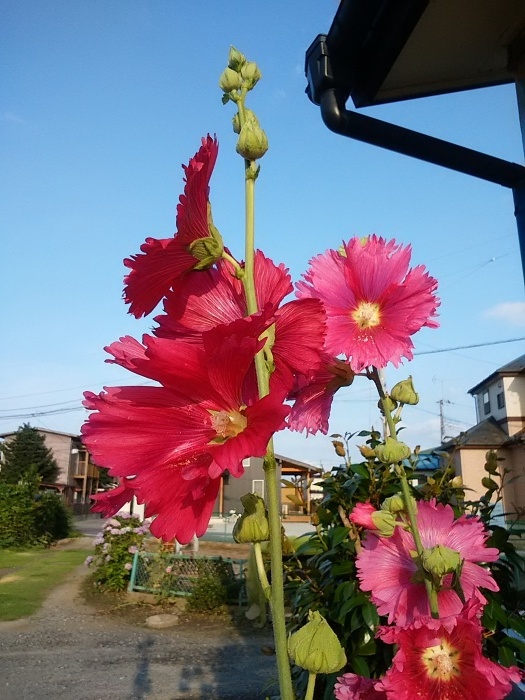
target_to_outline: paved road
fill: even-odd
[[[5,700],[260,700],[265,697],[264,687],[275,675],[275,657],[263,655],[261,647],[272,644],[270,631],[252,631],[248,634],[233,626],[201,625],[177,627],[161,631],[129,625],[98,613],[79,599],[79,586],[86,572],[85,567],[79,567],[50,596],[38,614],[25,620],[0,623],[0,699]],[[83,542],[90,546],[90,540],[76,540],[76,546]]]

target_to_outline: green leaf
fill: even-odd
[[[330,532],[330,539],[331,547],[335,548],[346,539],[348,538],[349,528],[341,526],[333,528]]]
[[[333,577],[354,573],[354,564],[351,560],[347,560],[333,565],[332,572]]]
[[[350,659],[350,664],[354,673],[363,676],[368,677],[370,676],[370,672],[368,664],[366,660],[358,656],[354,656],[354,657]]]
[[[516,659],[514,653],[506,644],[502,644],[498,651],[498,660],[500,664],[507,667],[512,666],[516,664]]]

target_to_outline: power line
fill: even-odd
[[[475,348],[507,343],[524,341],[525,338],[521,337],[523,338],[518,338],[496,341],[487,342],[454,347],[450,348],[446,348],[430,350],[426,351],[415,352],[414,355],[419,355],[434,354],[438,353],[454,351],[458,350]]]

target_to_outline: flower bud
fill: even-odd
[[[394,514],[405,511],[406,507],[404,499],[401,493],[398,493],[393,496],[386,498],[381,505],[381,509]],[[415,500],[411,497],[414,502],[415,504]]]
[[[231,46],[230,48],[228,60],[228,68],[238,72],[240,71],[242,67],[246,62],[246,57],[235,48],[236,47]]]
[[[250,118],[245,120],[245,122],[241,129],[237,143],[236,148],[237,153],[247,160],[253,161],[262,157],[268,151],[268,138],[256,119]]]
[[[391,437],[387,437],[384,444],[376,446],[375,451],[376,455],[380,461],[386,464],[392,464],[400,462],[408,458],[411,454],[411,449],[406,444]]]
[[[453,488],[457,488],[462,489],[464,485],[463,482],[462,477],[463,476],[460,475],[453,477],[451,481],[450,482],[450,486]]]
[[[192,268],[195,270],[204,270],[209,268],[222,257],[223,248],[222,241],[218,241],[215,237],[208,237],[195,240],[190,244],[189,248],[191,255],[199,262]]]
[[[453,573],[459,571],[462,559],[460,553],[442,545],[439,544],[431,548],[424,550],[421,556],[421,563],[424,569],[439,580],[447,574]]]
[[[320,673],[329,674],[340,670],[347,662],[346,655],[336,635],[326,621],[318,611],[309,611],[309,622],[289,637],[288,644],[288,652],[294,663],[311,673]]]
[[[336,455],[340,457],[344,457],[346,456],[346,452],[345,447],[343,442],[337,440],[333,440],[332,442]]]
[[[230,68],[227,67],[223,72],[220,77],[219,82],[219,86],[225,93],[229,93],[235,90],[240,89],[242,84],[242,80],[240,74]]]
[[[253,89],[262,76],[258,67],[256,63],[247,61],[242,67],[240,73],[241,74],[243,87],[249,90]]]
[[[358,448],[362,456],[366,459],[373,459],[376,455],[375,450],[366,445],[360,445],[362,446],[358,446]]]
[[[390,396],[395,400],[402,404],[415,405],[419,402],[419,396],[415,391],[413,385],[412,378],[410,375],[407,379],[399,382],[391,389]]]
[[[389,512],[381,510],[371,513],[371,518],[375,529],[382,537],[390,537],[393,535],[396,525],[396,516]]]
[[[232,124],[234,133],[239,134],[241,130],[240,119],[239,113],[237,112],[232,119]],[[245,108],[244,111],[245,120],[254,120],[258,124],[259,124],[258,120],[255,114],[251,109]]]
[[[243,514],[237,521],[233,529],[233,539],[238,543],[249,543],[260,542],[269,540],[269,525],[265,505],[262,498],[252,493],[248,493],[241,497],[241,502],[244,508]]]
[[[384,399],[379,399],[378,404],[377,404],[380,411],[383,413],[387,410],[391,413],[397,408],[397,403],[390,395],[386,395]]]

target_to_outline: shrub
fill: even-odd
[[[39,544],[39,538],[35,524],[35,518],[37,505],[35,499],[38,487],[37,479],[18,484],[0,483],[0,548],[4,549],[11,548],[25,548]]]
[[[226,583],[219,573],[207,573],[199,578],[194,587],[188,599],[188,609],[197,612],[209,612],[216,611],[223,607],[228,601],[228,591]]]
[[[86,559],[86,564],[94,568],[93,576],[95,584],[109,591],[121,591],[127,588],[130,578],[134,553],[143,549],[145,537],[149,530],[149,526],[146,522],[142,523],[139,518],[131,516],[126,513],[120,513],[108,521],[102,531],[95,540],[95,553]]]
[[[71,515],[62,498],[58,495],[54,493],[38,493],[36,496],[36,506],[34,510],[35,526],[36,534],[42,541],[51,542],[68,537],[71,531],[72,522]]]

